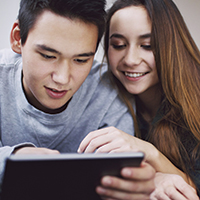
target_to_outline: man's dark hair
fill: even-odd
[[[21,44],[24,45],[27,39],[28,34],[31,28],[33,28],[38,17],[46,10],[50,11],[61,16],[70,18],[71,19],[79,19],[86,23],[91,23],[97,26],[98,28],[98,36],[97,47],[98,45],[104,32],[105,24],[105,15],[106,17],[105,7],[106,1],[104,0],[21,0],[20,5],[19,13],[18,16],[20,31],[21,40]]]

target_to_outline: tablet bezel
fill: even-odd
[[[109,175],[121,177],[120,172],[123,167],[138,167],[145,156],[142,152],[133,152],[131,153],[112,153],[90,154],[85,154],[69,153],[54,155],[12,155],[7,159],[2,188],[2,200],[14,199],[27,200],[42,200],[46,199],[51,200],[55,199],[64,200],[64,199],[75,200],[85,199],[90,200],[97,200],[101,198],[96,194],[95,189],[100,182],[101,176]]]

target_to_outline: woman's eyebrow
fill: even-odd
[[[113,38],[120,38],[121,39],[126,38],[122,35],[117,33],[115,33],[111,35],[110,38],[110,39]],[[137,38],[142,39],[150,38],[151,37],[151,33],[147,33],[146,34],[138,35],[140,36]]]
[[[144,39],[149,38],[151,37],[151,33],[146,33],[148,34],[143,34],[139,36],[140,39]]]
[[[110,39],[114,37],[117,38],[124,38],[124,36],[120,34],[116,33],[112,34],[112,36],[111,34]]]

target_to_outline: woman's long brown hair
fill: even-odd
[[[189,159],[190,156],[187,149],[186,150],[183,144],[183,137],[187,136],[186,138],[193,139],[197,145],[192,150],[192,156],[194,160],[197,156],[197,149],[200,143],[200,53],[192,38],[180,13],[173,1],[169,0],[117,0],[108,13],[105,37],[104,39],[105,53],[108,62],[109,33],[110,21],[112,15],[118,10],[130,6],[141,6],[145,7],[152,22],[152,26],[151,45],[155,58],[157,70],[161,86],[164,96],[163,102],[164,106],[165,114],[156,124],[150,128],[148,136],[148,141],[155,145],[172,163],[183,170],[188,175],[188,171],[183,156]],[[122,85],[116,78],[112,76],[118,87],[121,95],[124,98],[127,105],[132,111],[132,115],[136,123],[136,118],[130,102],[128,104],[128,97],[124,91],[125,89]],[[136,136],[140,137],[139,133],[136,129]],[[185,132],[191,135],[184,135]]]

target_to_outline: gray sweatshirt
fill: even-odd
[[[105,73],[107,70],[105,65],[101,72],[102,76],[102,81],[100,78],[99,63],[95,62],[94,63],[90,73],[85,81],[75,94],[65,110],[58,114],[47,114],[37,109],[28,103],[22,88],[21,75],[22,77],[22,63],[21,56],[9,50],[2,50],[0,53],[0,183],[2,178],[5,163],[5,159],[9,156],[16,147],[26,145],[33,145],[37,147],[42,147],[59,150],[61,153],[76,152],[80,143],[86,135],[90,132],[105,126],[114,126],[130,134],[134,133],[133,121],[131,116],[126,107],[119,98],[117,93],[112,87]]]

